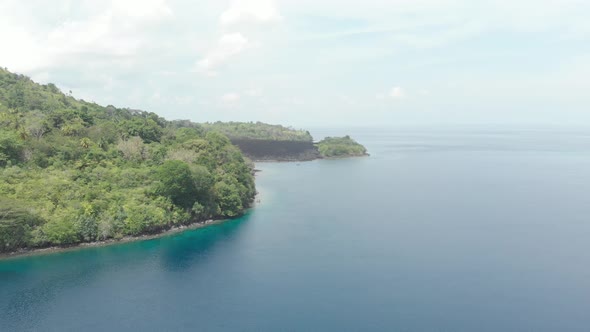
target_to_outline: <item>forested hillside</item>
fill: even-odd
[[[255,194],[255,189],[251,166],[226,136],[217,131],[210,131],[190,121],[167,121],[153,113],[99,105],[76,99],[62,92],[54,84],[40,85],[21,75],[14,74],[0,68],[0,251],[10,251],[25,247],[41,247],[55,245],[66,245],[157,232],[174,226],[207,219],[231,217],[241,214],[251,203]]]
[[[228,136],[233,144],[237,145],[248,157],[256,161],[276,160],[281,161],[307,161],[322,158],[337,158],[361,156],[368,155],[365,147],[348,136],[340,137],[327,137],[316,144],[313,143],[313,138],[308,131],[299,130],[279,125],[272,125],[260,122],[217,122],[201,124],[208,131],[215,131],[220,132]]]
[[[312,142],[313,139],[311,135],[308,131],[298,130],[280,125],[273,125],[260,122],[217,122],[213,123],[205,123],[201,125],[208,130],[218,131],[226,135],[231,139],[267,140],[272,141],[291,141]]]

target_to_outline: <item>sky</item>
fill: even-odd
[[[195,121],[259,121],[296,126],[340,126],[482,124],[590,125],[590,0],[574,0],[225,0],[206,1],[198,0],[0,0],[0,65],[42,83],[50,82],[84,100],[155,112],[169,119],[189,119]]]

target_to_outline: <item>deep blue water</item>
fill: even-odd
[[[48,255],[0,261],[0,331],[108,331],[125,330],[162,331],[590,331],[590,130],[470,130],[446,129],[380,129],[347,131],[370,149],[371,158],[290,163],[260,163],[257,181],[261,202],[245,217],[214,226],[153,240]],[[342,131],[316,131],[316,136]]]

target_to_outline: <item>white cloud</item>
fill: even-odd
[[[230,34],[224,34],[213,49],[209,51],[203,59],[197,62],[197,71],[205,73],[209,75],[216,75],[215,69],[217,68],[246,50],[250,46],[250,42],[240,33],[232,33]]]
[[[127,56],[136,54],[141,46],[146,44],[143,31],[148,25],[166,20],[173,16],[173,10],[167,5],[165,0],[127,0],[125,1],[114,1],[101,12],[88,18],[77,20],[67,20],[48,33],[45,47],[57,55],[89,53],[101,55],[122,56]]]
[[[228,27],[243,23],[267,23],[280,21],[282,18],[274,1],[272,0],[234,0],[229,8],[220,15],[220,24],[224,27]]]
[[[245,91],[244,94],[250,97],[261,97],[262,95],[262,90],[258,88],[252,88]]]
[[[52,81],[66,90],[72,89],[75,96],[105,104],[136,107],[157,112],[164,116],[185,117],[197,108],[203,111],[194,116],[214,120],[220,108],[244,116],[282,108],[281,121],[349,121],[338,112],[352,101],[364,109],[425,108],[434,105],[458,105],[490,100],[490,107],[506,104],[506,100],[520,100],[520,106],[540,100],[564,101],[577,109],[589,104],[584,90],[590,61],[585,47],[590,37],[590,0],[364,0],[362,7],[351,0],[200,1],[180,0],[53,0],[0,0],[0,38],[5,46],[0,52],[0,65],[43,82]],[[215,80],[194,79],[196,71],[206,75],[220,74]],[[232,75],[222,76],[225,69],[237,69]],[[335,95],[335,91],[348,93],[349,97]],[[134,87],[140,87],[141,95],[133,92]],[[472,115],[470,105],[464,115]],[[354,121],[367,121],[360,115]],[[575,56],[584,57],[574,63]]]
[[[219,19],[219,23],[224,33],[215,46],[206,53],[205,57],[198,61],[196,67],[196,71],[211,76],[217,76],[217,68],[234,58],[256,43],[249,41],[241,31],[237,31],[236,28],[243,28],[247,25],[274,22],[280,21],[282,18],[274,1],[272,0],[234,0],[228,9],[221,14]]]
[[[92,61],[110,62],[112,57],[135,56],[142,46],[147,45],[148,36],[145,30],[148,26],[173,17],[173,11],[164,0],[126,0],[128,1],[92,2],[76,4],[77,13],[64,4],[57,21],[44,25],[40,23],[46,20],[43,6],[31,8],[32,4],[26,2],[10,1],[0,4],[0,13],[13,13],[13,15],[0,15],[0,39],[11,45],[0,53],[0,62],[11,69],[27,73],[56,67],[72,65],[72,62],[82,62],[86,66]],[[31,21],[40,22],[37,24],[22,24]]]
[[[305,101],[301,98],[296,96],[290,96],[292,97],[287,97],[284,101],[284,103],[291,105],[297,106],[301,106],[305,105]]]
[[[176,96],[178,97],[174,98],[174,102],[179,105],[189,105],[193,102],[195,98],[192,96]]]
[[[112,1],[112,11],[114,15],[118,15],[129,20],[133,20],[135,23],[140,22],[160,21],[169,18],[173,16],[173,12],[166,0],[127,0],[123,1]]]
[[[153,93],[150,97],[151,100],[154,101],[158,101],[162,100],[162,97],[160,91],[157,91]]]
[[[239,101],[241,97],[240,94],[233,92],[232,92],[224,94],[221,98],[222,102],[226,104],[233,104]]]
[[[56,58],[71,55],[77,55],[87,53],[97,54],[103,56],[126,56],[134,54],[137,50],[140,44],[139,39],[131,38],[120,33],[116,27],[116,18],[112,13],[108,12],[86,21],[72,21],[66,22],[49,32],[45,41],[45,50],[52,56]]]
[[[357,103],[356,102],[355,99],[348,95],[342,94],[337,97],[342,103],[349,105],[353,105]]]
[[[389,97],[396,99],[399,99],[405,97],[406,93],[405,94],[405,90],[398,86],[391,88],[390,92],[389,93]]]
[[[253,101],[260,101],[263,96],[262,90],[255,88],[251,88],[238,92],[230,92],[223,95],[220,99],[225,103],[235,103],[240,100],[244,99],[244,103],[246,100]]]
[[[380,92],[380,93],[375,94],[377,95],[375,96],[377,100],[394,99],[401,99],[405,97],[406,95],[406,90],[401,87],[397,86],[390,88],[389,92],[385,93]]]

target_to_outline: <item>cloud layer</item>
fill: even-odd
[[[220,19],[221,25],[226,28],[241,24],[260,23],[271,23],[280,21],[282,18],[274,1],[270,0],[234,0],[228,9],[221,14]]]
[[[590,3],[578,0],[517,0],[365,0],[362,5],[350,0],[236,0],[195,3],[187,0],[77,1],[66,0],[36,1],[4,0],[0,4],[0,37],[4,46],[0,55],[0,65],[45,82],[51,81],[81,97],[102,103],[148,109],[172,118],[190,118],[194,120],[264,120],[296,124],[308,121],[350,123],[368,122],[385,123],[414,122],[521,122],[590,121],[583,111],[590,102],[585,85],[590,66]]]
[[[250,44],[248,40],[240,33],[228,33],[221,36],[216,46],[209,50],[203,59],[197,62],[197,71],[212,76],[216,74],[215,70],[220,66],[226,63],[239,55],[246,50],[247,50]]]

